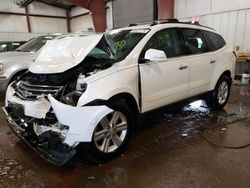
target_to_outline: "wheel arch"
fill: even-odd
[[[12,82],[14,78],[19,76],[27,71],[29,69],[20,69],[22,70],[18,70],[13,73],[12,74],[10,78],[9,79],[8,85]]]
[[[223,72],[217,77],[215,78],[214,79],[211,86],[211,90],[214,90],[216,85],[221,77],[223,76],[227,76],[230,80],[230,84],[232,84],[233,80],[232,81],[233,77],[232,79],[232,74],[230,70],[227,70]]]
[[[135,119],[135,120],[139,117],[140,111],[138,104],[136,101],[136,100],[132,94],[124,92],[125,93],[120,93],[113,96],[107,100],[109,104],[115,101],[119,100],[123,100],[128,104],[132,111],[133,115]]]

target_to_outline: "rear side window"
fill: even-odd
[[[181,56],[185,54],[185,50],[183,47],[181,37],[177,31],[176,29],[172,28],[170,29],[166,29],[159,31],[153,35],[144,48],[142,52],[141,56],[144,56],[146,51],[149,49],[155,49],[164,51],[166,55],[168,58],[172,57],[176,57]]]
[[[218,35],[218,34],[207,31],[202,31],[203,34],[206,39],[207,42],[210,49],[213,51],[217,50],[225,46],[226,44],[226,43],[222,36]]]
[[[200,31],[201,30],[193,29],[189,29],[185,28],[181,30],[183,31],[182,32],[186,43],[187,48],[190,50],[191,54],[197,54],[207,52],[209,51],[209,49],[203,36]]]

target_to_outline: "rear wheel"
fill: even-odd
[[[208,106],[212,108],[213,109],[219,109],[223,108],[226,104],[228,100],[230,92],[231,83],[229,78],[227,76],[223,75],[224,76],[221,76],[217,83],[215,88],[212,94],[208,100],[207,101]]]
[[[110,160],[120,155],[124,151],[127,146],[131,136],[132,132],[133,120],[133,116],[127,104],[123,101],[114,101],[113,105],[109,107],[114,110],[114,111],[102,118],[102,119],[98,124],[95,129],[92,137],[92,141],[89,143],[83,143],[83,152],[81,153],[85,162],[93,164],[99,164]]]

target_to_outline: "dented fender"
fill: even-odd
[[[81,142],[91,142],[94,130],[97,125],[101,120],[104,117],[108,114],[112,112],[113,110],[108,107],[104,105],[96,106],[88,106],[76,107],[64,104],[60,102],[50,95],[48,95],[48,98],[50,102],[55,114],[57,118],[60,123],[69,127],[69,130],[64,141],[64,143],[65,143],[70,146],[74,146]]]

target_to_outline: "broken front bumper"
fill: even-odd
[[[7,117],[8,124],[11,129],[17,136],[23,140],[35,151],[43,158],[47,161],[55,165],[62,166],[65,164],[75,155],[76,151],[74,148],[70,147],[65,144],[62,144],[59,135],[54,132],[50,131],[45,132],[38,136],[35,133],[28,125],[22,127],[12,118],[10,108],[8,107],[4,107],[3,109]],[[25,124],[25,122],[22,123]]]
[[[16,96],[13,88],[9,87],[6,94],[6,101],[4,110],[7,116],[10,128],[21,138],[24,140],[45,159],[53,164],[62,165],[71,159],[75,153],[75,149],[78,144],[82,142],[91,142],[96,125],[100,122],[102,118],[113,111],[113,110],[104,105],[96,106],[88,106],[76,107],[64,104],[58,101],[51,95],[45,98],[43,96],[33,101],[20,99]],[[50,119],[52,115],[52,120]]]

